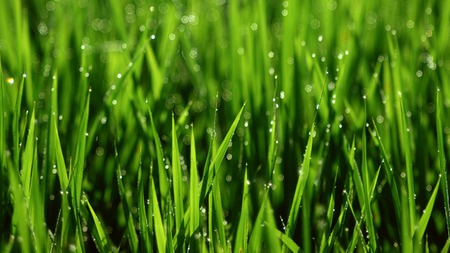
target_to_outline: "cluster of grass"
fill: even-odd
[[[450,53],[450,3],[446,1],[366,1],[356,4],[352,1],[282,1],[246,0],[214,1],[160,0],[154,1],[17,0],[2,2],[0,10],[0,189],[1,252],[46,252],[76,251],[175,252],[303,252],[448,251],[450,247],[450,210],[447,168],[450,146]]]

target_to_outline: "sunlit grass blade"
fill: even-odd
[[[191,237],[195,232],[199,225],[199,205],[198,186],[199,188],[198,180],[197,163],[195,143],[194,130],[193,125],[191,125],[191,131],[190,154],[190,180],[189,201],[190,205],[189,206],[189,212],[190,216],[189,229],[190,233],[189,234]]]
[[[128,239],[131,246],[131,250],[134,252],[138,252],[138,244],[139,244],[133,219],[133,216],[131,212],[130,204],[127,198],[122,176],[122,170],[120,164],[117,149],[116,147],[115,153],[117,165],[116,176],[117,174],[117,182],[119,190],[119,194],[121,199],[127,226],[127,229]]]
[[[208,177],[202,179],[200,191],[200,195],[199,199],[201,203],[204,200],[212,185],[213,179],[215,175],[219,169],[226,152],[229,144],[234,134],[236,128],[238,124],[242,113],[245,106],[244,104],[229,129],[225,137],[217,150],[216,154],[213,158],[209,168],[207,168],[208,172],[203,173],[208,173]]]
[[[166,170],[165,169],[164,158],[162,150],[161,142],[157,131],[156,128],[151,109],[148,107],[151,124],[151,129],[153,136],[155,145],[157,161],[158,175],[159,180],[158,180],[160,188],[161,200],[165,202],[161,203],[164,208],[164,204],[167,200],[167,199],[169,192],[169,184]]]
[[[248,252],[248,244],[249,222],[249,183],[247,175],[247,167],[246,165],[243,186],[243,196],[239,221],[236,234],[234,249],[234,253],[241,252]]]
[[[31,180],[33,163],[34,159],[33,159],[36,146],[35,141],[36,141],[35,130],[35,112],[34,108],[30,118],[29,125],[27,140],[24,151],[22,155],[22,182],[24,189],[25,198],[29,199],[30,195],[31,187]]]
[[[178,233],[182,225],[182,220],[184,212],[183,197],[183,187],[182,174],[180,162],[180,157],[177,137],[176,128],[174,117],[172,113],[172,168],[173,186],[174,204],[176,231]]]
[[[292,238],[296,227],[298,222],[298,217],[302,199],[302,197],[308,178],[310,167],[311,158],[313,142],[314,134],[314,123],[311,128],[309,137],[302,165],[300,170],[295,192],[294,195],[292,204],[290,208],[289,217],[287,222],[286,233],[287,236]]]
[[[17,95],[16,102],[14,110],[13,129],[14,145],[14,165],[17,169],[19,167],[20,151],[20,145],[21,133],[19,125],[21,113],[21,106],[23,94],[23,88],[25,81],[25,77],[23,77],[20,83],[19,90],[18,94]],[[0,73],[1,71],[1,65],[0,67]],[[2,121],[1,125],[2,123],[3,125],[3,119]],[[2,78],[1,74],[0,78]],[[0,129],[1,131],[1,126]]]
[[[93,233],[92,234],[95,240],[93,241],[96,243],[97,249],[101,252],[111,252],[111,248],[105,231],[100,221],[91,205],[88,199],[83,200],[87,203],[88,207],[94,223],[95,227],[95,232]]]
[[[7,166],[9,175],[9,179],[11,186],[11,190],[13,198],[12,205],[13,203],[14,213],[12,220],[13,224],[16,226],[15,233],[16,231],[16,236],[20,236],[22,239],[22,244],[21,250],[26,253],[29,252],[33,252],[31,249],[33,245],[31,232],[29,228],[29,217],[28,208],[26,207],[26,203],[18,172],[13,170],[12,166]]]
[[[396,181],[395,180],[392,166],[388,155],[385,150],[384,145],[377,127],[375,122],[373,119],[373,124],[375,131],[376,135],[371,135],[378,145],[380,149],[381,153],[383,167],[385,168],[385,173],[387,177],[389,186],[393,198],[394,210],[396,215],[396,219],[399,223],[400,222],[401,212],[401,206],[399,192]]]
[[[413,236],[415,240],[418,244],[420,244],[422,240],[426,230],[430,218],[434,207],[437,194],[439,189],[440,183],[440,179],[439,179],[436,184],[435,188],[422,215],[422,216],[419,221],[417,227]]]
[[[295,253],[299,252],[299,253],[303,252],[297,244],[289,237],[288,236],[277,229],[267,224],[266,225],[267,227],[270,232],[278,237],[290,251]]]
[[[403,149],[405,161],[406,170],[406,174],[408,194],[409,217],[410,219],[410,235],[413,235],[416,223],[415,212],[415,205],[414,178],[414,174],[412,166],[413,163],[411,155],[411,148],[410,131],[406,117],[406,113],[403,105],[402,98],[400,95],[399,99],[402,122],[402,126],[400,130],[401,134],[401,139],[403,143]]]
[[[268,200],[268,191],[266,190],[262,199],[262,203],[257,215],[256,219],[253,224],[253,226],[250,237],[248,247],[249,252],[261,252],[263,243],[263,235],[265,227],[265,210],[269,207]]]
[[[446,161],[444,148],[443,131],[443,117],[441,92],[439,88],[437,89],[436,110],[436,120],[438,148],[438,152],[439,166],[442,180],[443,180],[442,188],[444,197],[444,204],[446,223],[447,231],[447,235],[450,239],[450,210],[449,191],[449,187],[447,173]]]
[[[138,189],[139,193],[138,206],[139,213],[140,235],[140,240],[141,250],[148,252],[152,250],[151,230],[150,226],[149,221],[147,218],[147,214],[145,201],[144,196],[144,182],[142,174],[142,164],[141,160],[139,165],[138,172]]]
[[[154,226],[154,233],[156,240],[157,251],[160,252],[166,252],[166,231],[165,227],[163,223],[163,217],[161,216],[160,205],[158,202],[158,195],[157,195],[154,182],[153,177],[150,178],[149,189],[149,198],[151,198],[151,204],[153,212],[152,214]]]

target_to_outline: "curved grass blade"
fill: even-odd
[[[297,183],[295,192],[292,204],[290,209],[288,221],[287,223],[286,234],[288,237],[292,238],[298,221],[299,215],[300,205],[302,200],[302,196],[306,185],[309,173],[310,167],[311,156],[313,143],[314,129],[314,123],[311,128],[310,134],[306,148],[306,150],[299,177]]]
[[[415,213],[414,182],[414,175],[412,166],[411,147],[410,143],[411,143],[409,134],[410,132],[407,121],[402,100],[402,97],[400,96],[399,100],[401,112],[401,123],[402,121],[401,133],[400,135],[403,142],[404,152],[406,167],[406,174],[408,194],[408,201],[410,224],[410,235],[413,235],[416,223]]]
[[[190,190],[189,201],[190,203],[189,208],[190,220],[189,225],[190,237],[194,234],[197,229],[199,225],[199,221],[200,217],[199,210],[198,182],[197,162],[196,155],[195,141],[193,125],[191,125],[191,131],[190,154]]]
[[[279,230],[273,227],[266,223],[266,225],[270,232],[280,239],[284,244],[290,250],[294,253],[299,253],[303,252],[298,245],[294,242],[292,238],[288,237],[287,235],[283,233]]]
[[[125,192],[125,188],[123,184],[121,170],[122,172],[121,167],[119,161],[117,149],[117,147],[115,147],[115,153],[117,164],[117,171],[116,169],[117,181],[119,190],[119,194],[121,198],[121,200],[123,204],[124,213],[127,225],[128,238],[130,243],[132,252],[138,252],[138,243],[139,245],[138,239],[135,228],[132,214],[130,209],[130,205],[127,199]]]
[[[448,238],[450,238],[450,210],[449,191],[449,187],[447,173],[446,161],[444,148],[443,131],[443,124],[442,120],[443,116],[442,107],[442,101],[440,89],[438,87],[437,91],[436,112],[436,119],[437,135],[438,147],[439,169],[440,167],[441,176],[443,179],[443,189],[442,187],[444,198],[444,205],[446,221],[447,231]]]
[[[420,243],[421,242],[431,216],[433,208],[434,207],[436,198],[440,183],[440,177],[437,182],[434,190],[431,197],[430,198],[421,218],[420,219],[415,232],[413,236],[416,242]]]
[[[161,198],[164,202],[167,201],[168,196],[169,192],[169,187],[168,178],[166,173],[167,173],[164,167],[165,166],[161,143],[158,133],[157,133],[155,124],[153,118],[152,112],[150,108],[151,107],[148,107],[152,131],[155,144],[156,153],[158,166],[158,175],[160,188]],[[163,206],[165,205],[162,202]]]
[[[224,157],[229,144],[234,134],[236,128],[238,124],[242,113],[245,106],[244,104],[235,119],[222,142],[219,147],[216,153],[212,159],[212,162],[205,173],[209,173],[208,174],[207,178],[203,178],[201,183],[200,194],[200,198],[199,196],[200,203],[205,199],[212,186],[213,179],[217,173],[220,167],[222,161]]]
[[[241,211],[238,226],[236,233],[235,245],[234,250],[235,253],[242,252],[248,252],[248,245],[249,215],[249,183],[247,175],[247,167],[246,165],[245,170],[243,189],[243,197],[241,207]]]
[[[183,201],[183,187],[182,174],[180,162],[180,158],[178,144],[174,115],[172,113],[172,162],[173,190],[175,205],[174,207],[175,215],[176,232],[178,233],[182,225],[182,220],[184,212]]]
[[[111,248],[107,237],[103,227],[100,221],[90,203],[88,199],[85,199],[86,202],[88,206],[89,210],[94,222],[95,228],[95,232],[92,233],[93,236],[95,240],[94,241],[97,247],[100,252],[111,252]]]
[[[138,202],[139,212],[140,234],[141,251],[142,250],[146,252],[151,252],[152,248],[151,241],[151,236],[149,226],[149,222],[147,218],[147,214],[145,202],[144,197],[144,181],[142,177],[142,163],[140,160],[138,171],[138,184],[139,198]]]

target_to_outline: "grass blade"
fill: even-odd
[[[174,118],[174,114],[172,114],[172,162],[173,190],[175,205],[174,207],[175,215],[176,232],[178,233],[182,225],[182,220],[184,212],[183,201],[183,187],[182,174],[180,162],[180,158],[176,131],[176,127]]]
[[[208,176],[205,180],[205,178],[202,179],[200,191],[200,198],[199,196],[200,204],[206,197],[208,192],[209,192],[212,185],[213,179],[217,173],[220,167],[222,161],[224,157],[229,144],[234,134],[236,128],[238,124],[242,113],[245,106],[244,104],[229,129],[225,137],[219,147],[215,155],[212,159],[212,162],[207,170]]]
[[[151,229],[149,229],[149,222],[147,218],[146,205],[145,206],[144,193],[144,181],[142,175],[142,161],[140,161],[138,171],[138,184],[139,198],[138,202],[139,212],[140,234],[141,251],[142,250],[148,252],[152,251],[151,238]]]
[[[290,209],[289,216],[287,223],[286,234],[288,237],[292,238],[298,221],[298,217],[303,194],[307,181],[309,173],[311,156],[313,143],[314,134],[314,123],[311,129],[310,134],[306,148],[306,150],[300,172],[296,187],[292,204]]]
[[[449,188],[447,172],[445,153],[444,149],[443,130],[443,124],[442,120],[443,116],[442,107],[442,103],[441,92],[439,88],[437,89],[436,112],[436,124],[437,130],[438,152],[439,165],[441,176],[443,180],[442,188],[444,197],[444,205],[446,221],[447,233],[449,239],[450,237],[450,209],[449,192]]]
[[[409,134],[410,130],[407,121],[401,95],[399,99],[402,120],[401,135],[403,143],[405,160],[406,164],[406,172],[408,195],[408,200],[410,223],[410,231],[411,229],[410,235],[413,235],[415,227],[416,221],[415,214],[414,179],[414,174],[412,166],[413,163],[411,155],[410,143],[411,143]]]
[[[190,154],[190,192],[189,199],[190,203],[189,208],[190,219],[189,226],[190,233],[189,234],[191,237],[195,232],[199,225],[199,218],[200,220],[199,210],[198,181],[197,163],[195,143],[194,130],[193,125],[191,125],[191,131]]]
[[[413,237],[414,237],[416,242],[420,243],[422,240],[426,230],[429,220],[430,219],[435,202],[438,190],[439,189],[440,179],[439,179],[436,184],[435,188],[421,217],[418,224],[414,234]]]
[[[87,204],[95,226],[95,233],[93,233],[94,241],[97,247],[100,252],[111,252],[111,248],[107,238],[106,233],[100,221],[90,203],[89,200],[85,199],[85,200]]]

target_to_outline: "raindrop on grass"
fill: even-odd
[[[118,79],[121,79],[122,78],[122,74],[120,73],[118,73],[117,76]]]
[[[13,85],[15,81],[13,77],[10,77],[6,79],[6,81],[9,85]]]

